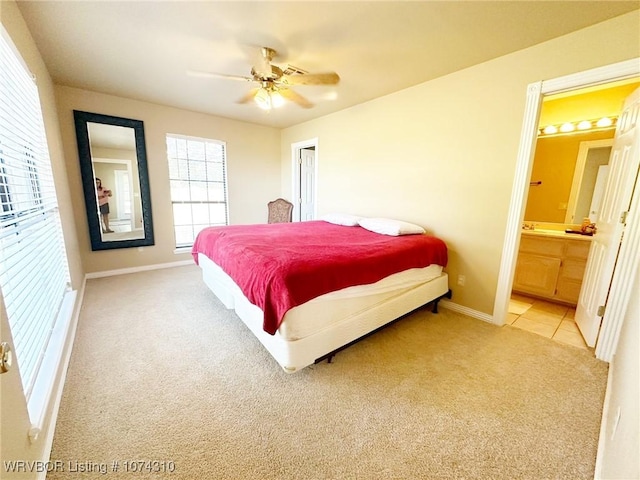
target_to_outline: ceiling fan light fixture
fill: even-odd
[[[270,110],[274,108],[279,108],[285,104],[285,98],[279,93],[277,89],[266,86],[259,89],[254,96],[254,100],[257,105],[262,109],[266,110]]]
[[[254,100],[258,107],[265,110],[271,110],[272,106],[271,98],[268,91],[264,88],[260,88],[256,93]]]
[[[284,105],[285,104],[285,100],[282,96],[277,90],[270,91],[271,103],[273,107],[274,108],[278,108]]]

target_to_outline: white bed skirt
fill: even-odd
[[[389,277],[369,286],[351,287],[319,297],[286,312],[281,326],[274,336],[263,331],[263,313],[261,309],[249,302],[235,282],[218,266],[203,254],[199,254],[198,262],[203,272],[203,279],[205,283],[228,309],[234,309],[236,313],[285,371],[292,373],[312,364],[317,360],[376,329],[448,293],[448,277],[439,266],[433,266],[407,273],[391,282]]]

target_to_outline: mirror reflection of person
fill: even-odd
[[[100,178],[95,178],[99,209],[100,215],[102,222],[102,229],[103,233],[113,233],[109,226],[109,213],[110,213],[108,200],[112,195],[112,191],[103,187],[102,183]]]

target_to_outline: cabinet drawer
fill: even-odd
[[[589,250],[591,245],[591,241],[572,240],[568,240],[566,243],[565,257],[585,260],[588,258]]]
[[[565,259],[562,264],[561,275],[564,278],[580,281],[582,281],[586,265],[586,260]]]
[[[561,257],[563,254],[564,240],[551,238],[537,237],[534,238],[529,236],[522,235],[520,243],[519,251],[533,254],[544,255],[554,257]]]

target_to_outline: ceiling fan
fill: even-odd
[[[236,103],[247,103],[253,100],[261,108],[268,110],[279,107],[289,100],[304,108],[310,108],[314,106],[310,101],[290,88],[291,86],[320,85],[336,85],[340,79],[337,73],[331,72],[313,74],[292,65],[287,65],[282,68],[271,63],[276,54],[274,49],[267,47],[261,47],[260,56],[251,70],[251,76],[232,75],[228,74],[196,71],[189,70],[187,73],[192,76],[231,79],[258,83],[260,85],[253,88]]]

